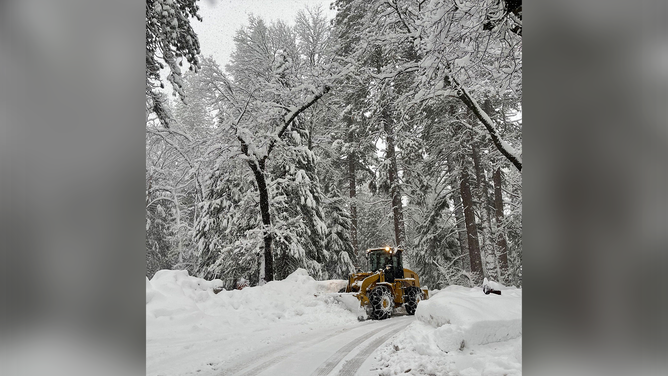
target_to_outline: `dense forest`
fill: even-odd
[[[150,278],[158,269],[184,269],[199,277],[222,279],[229,289],[242,277],[253,285],[283,278],[302,267],[317,279],[344,278],[353,271],[366,268],[364,257],[366,248],[390,245],[405,248],[406,262],[431,289],[452,284],[478,286],[484,277],[520,287],[522,282],[522,105],[522,2],[491,0],[337,0],[333,4],[337,16],[330,20],[320,8],[304,8],[294,20],[269,22],[253,15],[235,35],[232,59],[223,68],[213,58],[202,56],[196,35],[189,23],[199,18],[197,0],[147,0],[146,151],[146,273]]]

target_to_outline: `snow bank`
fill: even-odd
[[[282,341],[289,337],[323,329],[334,330],[357,322],[356,316],[323,292],[336,292],[348,282],[344,280],[316,281],[303,269],[298,269],[284,280],[270,282],[258,287],[249,287],[239,290],[213,292],[214,288],[222,286],[222,280],[209,281],[188,275],[187,271],[161,270],[150,280],[146,279],[146,327],[147,355],[146,359],[147,375],[179,375],[198,370],[213,369],[265,346]]]
[[[336,321],[340,321],[340,314],[347,311],[335,305],[324,297],[315,297],[316,294],[324,292],[336,292],[347,282],[342,280],[316,281],[303,269],[298,269],[284,280],[270,282],[260,287],[249,287],[242,290],[221,291],[217,294],[213,293],[213,288],[222,286],[222,280],[209,281],[188,275],[188,271],[178,270],[162,270],[156,273],[152,279],[146,281],[146,307],[147,325],[153,322],[194,319],[199,320],[205,316],[214,316],[219,318],[217,325],[224,323],[230,326],[244,325],[250,322],[263,323],[294,319],[306,315],[314,320],[319,316],[327,316]]]
[[[208,281],[198,278],[190,276],[186,270],[159,270],[150,281],[146,277],[146,301],[147,307],[146,311],[147,315],[152,317],[169,316],[196,311],[199,310],[197,303],[206,301],[213,293],[214,287],[221,287],[223,283],[219,280]]]
[[[459,286],[449,286],[431,299],[420,302],[416,312],[416,317],[422,322],[429,325],[433,330],[433,339],[440,350],[447,352],[455,350],[471,345],[480,345],[495,342],[505,341],[522,336],[521,296],[521,289],[503,287],[499,284],[495,284],[494,288],[501,290],[503,295],[485,295],[480,288],[467,288]]]
[[[469,288],[458,286],[450,286],[436,293],[430,291],[430,299],[419,302],[416,314],[417,320],[381,347],[376,356],[378,374],[385,376],[410,375],[414,376],[437,375],[487,376],[491,375],[520,376],[522,371],[521,290],[490,282],[489,286],[501,291],[502,295],[485,295],[480,288]]]

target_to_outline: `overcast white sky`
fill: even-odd
[[[229,63],[229,58],[234,48],[233,37],[238,29],[247,24],[248,14],[253,14],[262,18],[268,22],[275,20],[282,20],[290,24],[294,24],[294,19],[299,10],[320,5],[330,19],[334,17],[335,12],[329,10],[329,5],[335,0],[205,0],[199,2],[200,8],[199,14],[203,17],[203,23],[192,19],[191,24],[199,38],[202,55],[207,56],[212,55],[222,68]]]

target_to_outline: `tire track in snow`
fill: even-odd
[[[246,376],[254,376],[281,360],[294,354],[299,350],[312,344],[321,342],[324,340],[337,337],[354,329],[362,328],[373,323],[369,323],[365,325],[355,326],[341,329],[340,327],[333,331],[328,331],[324,333],[320,333],[315,337],[298,342],[282,343],[276,344],[262,350],[253,357],[251,361],[256,362],[269,357],[271,358],[248,370],[249,363],[243,363],[234,365],[229,368],[218,370],[218,375],[223,376],[233,375]]]
[[[354,376],[367,358],[385,342],[397,333],[405,328],[405,326],[401,326],[383,335],[376,339],[368,345],[356,355],[345,363],[339,372],[337,376]]]
[[[373,341],[370,345],[366,347],[360,352],[359,357],[363,356],[363,353],[371,349],[359,362],[353,372],[357,370],[357,369],[378,345],[386,341],[388,338],[404,328],[408,324],[403,322],[387,325],[381,327],[356,338],[342,347],[322,364],[311,376],[326,376],[330,374],[343,359],[362,343],[377,334],[378,332],[392,328],[390,332]],[[357,361],[357,356],[352,359]],[[375,344],[375,348],[370,348]]]

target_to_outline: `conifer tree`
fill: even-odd
[[[149,114],[154,113],[164,127],[168,128],[171,119],[166,102],[158,88],[165,88],[160,78],[160,69],[168,68],[167,80],[181,99],[185,99],[181,69],[184,59],[191,70],[196,71],[199,66],[200,47],[198,38],[190,24],[192,17],[202,22],[202,17],[198,14],[199,8],[196,0],[146,0],[146,117],[148,121]]]
[[[219,107],[218,116],[221,129],[237,139],[235,148],[250,171],[258,199],[261,223],[262,247],[254,249],[253,253],[261,253],[260,260],[263,265],[260,269],[259,280],[270,281],[274,279],[274,246],[282,263],[280,274],[284,276],[287,270],[298,264],[321,276],[321,264],[328,259],[321,242],[326,232],[318,202],[321,199],[317,179],[312,169],[314,158],[307,146],[308,132],[300,121],[305,112],[329,91],[329,86],[312,78],[307,82],[302,81],[308,76],[300,73],[301,64],[294,33],[291,28],[280,21],[267,27],[263,20],[250,16],[248,26],[239,30],[235,38],[236,49],[232,56],[232,62],[228,67],[230,78],[216,67],[211,67],[207,82]],[[249,241],[249,245],[257,245],[257,241]],[[289,206],[298,201],[299,207]]]

